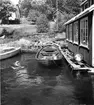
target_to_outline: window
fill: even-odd
[[[70,24],[69,27],[69,38],[68,38],[71,42],[72,40],[72,24]]]
[[[82,8],[82,11],[83,11],[89,7],[89,2],[87,1],[85,3],[83,3],[81,8]],[[84,2],[84,1],[83,1]]]
[[[94,4],[94,0],[92,0],[92,4]]]
[[[85,18],[80,21],[80,44],[83,45],[87,46],[88,48],[88,17]]]
[[[84,5],[84,9],[88,8],[88,3],[87,1]]]
[[[74,42],[78,43],[78,21],[76,22],[74,22],[73,31],[74,38]]]
[[[92,0],[90,0],[90,6],[94,4],[93,3],[94,1]]]
[[[84,6],[82,6],[82,11],[84,11]]]

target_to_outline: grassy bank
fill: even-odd
[[[5,34],[5,38],[0,38],[0,46],[5,46],[3,45],[7,46],[5,45],[10,46],[16,46],[14,45],[24,47],[25,49],[33,47],[41,46],[47,44],[45,43],[50,43],[54,41],[56,42],[55,39],[56,36],[56,40],[59,36],[57,34],[53,33],[37,33],[36,28],[36,26],[34,25],[22,24],[20,25],[4,25],[1,27],[0,25],[0,28],[4,28],[6,31],[7,32],[3,34]],[[60,42],[64,44],[64,40],[63,40]]]

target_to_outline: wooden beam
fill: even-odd
[[[69,63],[73,70],[78,71],[87,71],[88,69],[88,72],[94,73],[94,68],[85,66],[86,67],[82,67],[79,65],[77,65],[73,62],[71,60],[62,50],[61,52],[68,63]]]
[[[94,66],[94,12],[93,10],[92,22],[92,66]]]

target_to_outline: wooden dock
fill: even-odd
[[[81,67],[80,63],[79,65],[77,65],[71,60],[73,57],[69,55],[66,54],[66,51],[65,53],[62,49],[61,51],[64,57],[69,64],[72,69],[72,70],[79,71],[88,71],[90,73],[94,73],[94,68],[86,65],[84,64],[86,66],[82,67]]]

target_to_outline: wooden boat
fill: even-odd
[[[0,51],[0,60],[6,59],[15,55],[19,53],[21,49],[19,46],[18,48],[12,47],[7,47],[9,48],[5,48]]]
[[[58,46],[56,45],[54,45],[50,44],[52,45],[47,45],[41,48],[36,55],[36,58],[39,63],[43,65],[47,66],[60,65],[62,61],[62,57],[63,57],[61,52]]]

